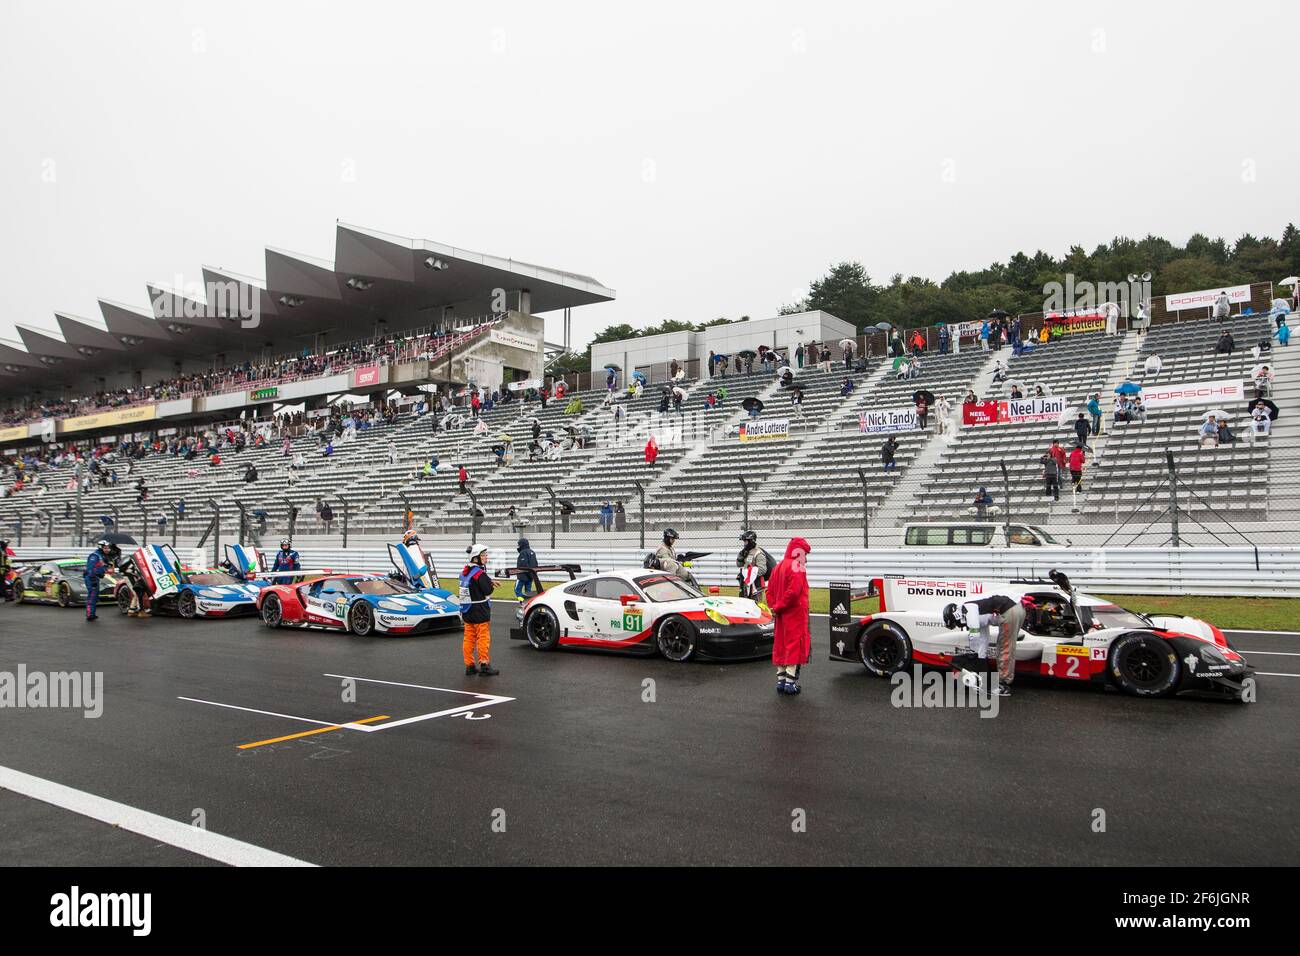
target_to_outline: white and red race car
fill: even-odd
[[[1029,596],[1026,619],[1015,649],[1016,673],[1060,680],[1084,681],[1107,685],[1129,694],[1152,697],[1185,694],[1242,699],[1254,684],[1253,670],[1216,625],[1191,617],[1149,617],[1120,607],[1109,601],[1075,591],[1064,574],[1053,570],[1048,581],[1000,581],[908,577],[874,578],[869,595],[878,599],[878,609],[862,617],[851,614],[852,591],[848,584],[830,585],[831,661],[858,661],[870,672],[884,678],[917,664],[947,668],[960,667],[970,656],[969,632],[951,617],[964,603],[1001,594],[1017,602]]]

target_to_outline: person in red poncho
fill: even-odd
[[[649,438],[645,447],[644,454],[646,464],[650,466],[654,465],[657,459],[659,450],[653,434]]]
[[[797,694],[801,691],[798,682],[799,666],[810,661],[811,641],[809,622],[809,590],[806,573],[806,560],[811,548],[804,538],[794,537],[788,543],[784,558],[771,573],[766,592],[767,603],[775,617],[773,661],[777,668],[777,692],[785,694]]]

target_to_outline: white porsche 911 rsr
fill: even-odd
[[[758,658],[771,655],[774,631],[772,614],[752,600],[704,593],[678,576],[664,572],[639,569],[590,574],[551,588],[520,606],[510,637],[526,641],[539,650],[567,647],[596,649],[646,655],[660,654],[673,662],[692,659],[737,660]]]

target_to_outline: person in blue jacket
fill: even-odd
[[[535,590],[539,594],[542,589],[541,584],[536,572],[522,571],[516,575],[515,595],[521,602]],[[531,547],[528,539],[520,538],[517,543],[518,553],[516,567],[522,569],[538,567],[539,561],[535,551]]]
[[[290,539],[281,539],[280,549],[277,553],[272,567],[273,571],[295,571],[302,570],[298,552],[292,549]]]
[[[88,556],[83,577],[86,588],[86,621],[97,621],[97,606],[101,581],[111,567],[113,545],[106,539],[100,539],[95,550]]]

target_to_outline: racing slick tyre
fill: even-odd
[[[694,654],[698,640],[698,633],[694,624],[688,620],[676,615],[670,615],[662,620],[656,628],[656,643],[659,651],[663,657],[670,661],[679,663],[688,661]]]
[[[72,604],[72,594],[71,587],[65,580],[58,585],[56,598],[59,607],[64,608],[69,608]]]
[[[541,606],[530,611],[524,619],[524,630],[525,636],[531,646],[538,650],[544,651],[554,649],[558,644],[560,636],[560,627],[555,613],[549,607]]]
[[[13,600],[16,604],[20,604],[25,603],[25,586],[23,581],[19,579],[14,581],[12,588]]]
[[[375,620],[373,608],[366,601],[357,601],[348,609],[347,620],[348,628],[352,633],[363,637],[372,635],[375,631]]]
[[[1181,675],[1181,664],[1171,646],[1164,640],[1152,634],[1131,633],[1123,635],[1112,644],[1109,653],[1109,668],[1112,681],[1122,692],[1136,696],[1157,697],[1169,695],[1178,685]]]
[[[187,619],[193,619],[196,617],[197,607],[195,595],[192,592],[186,591],[181,593],[177,600],[177,611],[180,617]]]
[[[133,593],[129,585],[123,583],[115,590],[115,600],[119,613],[124,616],[130,614]]]
[[[884,621],[876,621],[864,628],[858,640],[859,655],[865,668],[876,676],[887,677],[907,667],[912,658],[912,644],[906,632],[896,624]]]
[[[275,594],[266,594],[263,600],[261,611],[261,618],[264,625],[271,628],[277,628],[281,625],[283,618],[283,610],[280,598]]]

